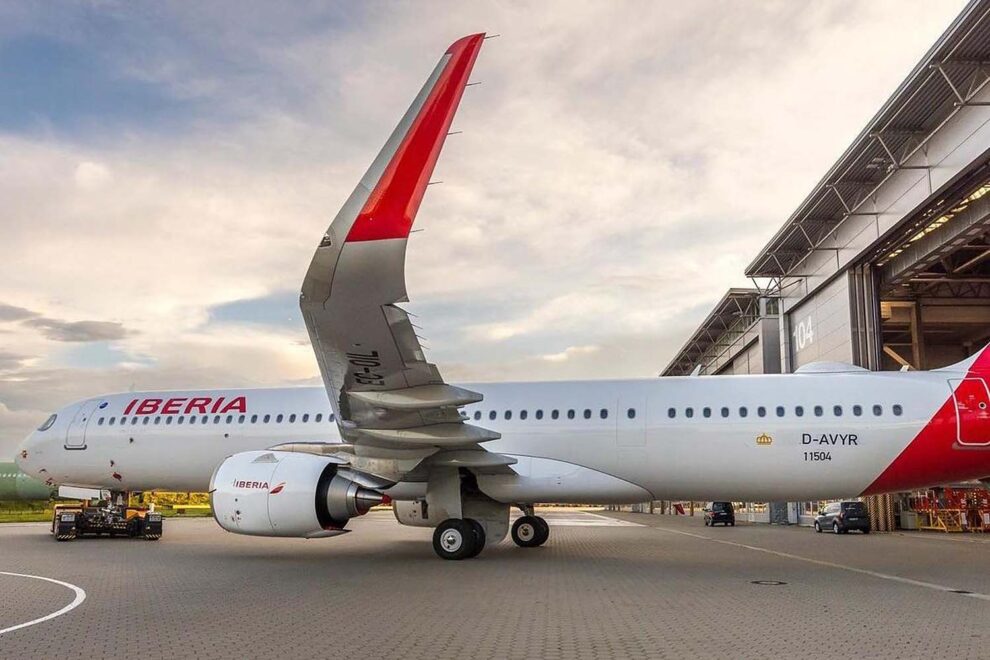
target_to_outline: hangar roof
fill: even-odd
[[[972,101],[974,96],[990,81],[990,4],[985,0],[972,0],[907,77],[746,270],[746,276],[778,278],[788,275],[810,254],[816,250],[848,217],[859,214],[860,208],[894,171],[913,167],[906,164],[953,115]]]
[[[760,311],[759,301],[761,294],[758,289],[744,288],[732,288],[727,292],[661,373],[661,376],[689,375],[704,356],[713,348],[731,344],[731,339],[725,339],[735,329],[743,331],[751,326],[759,317]]]

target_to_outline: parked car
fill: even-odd
[[[851,530],[858,530],[865,534],[870,533],[870,518],[864,503],[859,501],[842,501],[828,504],[825,508],[821,509],[814,522],[814,530],[819,533],[826,529],[830,529],[835,533],[846,533]]]
[[[704,524],[707,526],[713,526],[717,523],[734,526],[735,524],[734,509],[731,502],[708,502],[704,508]]]

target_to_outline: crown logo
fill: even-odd
[[[772,444],[773,440],[771,436],[765,433],[763,433],[756,438],[756,444],[759,446],[767,446]]]

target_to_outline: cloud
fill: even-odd
[[[78,187],[85,190],[94,190],[99,188],[106,184],[112,179],[112,175],[107,167],[101,164],[88,161],[84,161],[77,166],[75,170],[74,177],[75,182]]]
[[[15,321],[27,319],[38,315],[36,313],[21,307],[0,303],[0,322],[7,321]]]
[[[71,322],[48,318],[35,318],[24,321],[24,325],[39,329],[46,338],[56,341],[65,342],[84,342],[111,341],[125,338],[129,334],[122,324],[117,322],[93,321],[81,321]]]
[[[561,362],[566,361],[576,356],[585,355],[599,351],[601,347],[593,345],[588,345],[584,346],[570,346],[561,352],[543,355],[540,358],[549,362]]]

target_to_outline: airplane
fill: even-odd
[[[519,547],[538,547],[549,539],[548,523],[534,513],[534,502],[625,504],[661,499],[812,500],[906,490],[990,475],[990,351],[986,347],[957,365],[926,372],[872,372],[850,364],[808,364],[792,374],[675,377],[644,379],[449,385],[426,356],[402,303],[408,300],[403,272],[408,235],[485,36],[477,33],[456,41],[446,52],[368,170],[320,240],[301,286],[300,306],[323,380],[324,387],[172,391],[111,394],[78,401],[58,410],[25,440],[17,460],[22,470],[51,484],[108,489],[118,492],[209,489],[216,521],[228,532],[264,536],[316,538],[345,534],[348,521],[380,503],[390,503],[399,523],[434,528],[433,549],[441,559],[471,558],[509,534]],[[524,514],[508,529],[513,506]]]
[[[0,462],[0,501],[23,500],[49,500],[53,494],[53,489],[21,471],[14,461]]]

